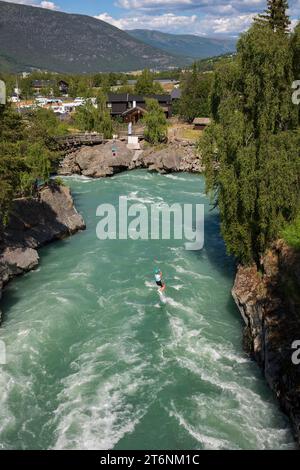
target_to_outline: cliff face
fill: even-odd
[[[9,222],[3,233],[0,243],[0,297],[1,299],[2,289],[7,282],[14,277],[30,270],[37,266],[39,261],[38,248],[54,240],[63,238],[85,228],[84,222],[82,218],[77,212],[74,206],[70,190],[66,187],[51,185],[51,187],[44,188],[40,193],[38,199],[19,199],[14,202]],[[1,319],[1,309],[0,311],[0,321]]]
[[[298,443],[300,444],[300,366],[295,359],[300,359],[300,353],[296,355],[295,341],[300,341],[300,254],[295,252],[281,241],[277,241],[262,259],[262,272],[258,272],[256,266],[247,267],[239,266],[232,293],[236,303],[246,323],[244,338],[245,348],[249,351],[260,366],[270,387],[277,397],[284,412],[290,417]]]

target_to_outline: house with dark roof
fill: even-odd
[[[174,88],[171,93],[171,97],[172,101],[176,101],[181,99],[182,94],[182,90],[179,88]]]
[[[56,80],[34,80],[32,83],[32,88],[33,88],[35,92],[40,92],[45,89],[48,89],[53,91],[54,87],[58,86],[59,91],[64,95],[68,94],[69,84],[65,81],[60,79],[57,83]]]
[[[110,111],[112,117],[119,117],[123,118],[124,122],[129,122],[136,123],[146,112],[146,98],[156,99],[164,111],[167,118],[170,118],[172,115],[172,101],[170,95],[154,95],[144,96],[126,93],[121,94],[117,94],[109,93],[107,100],[107,107]]]

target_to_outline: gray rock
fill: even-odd
[[[144,168],[162,173],[166,173],[183,171],[190,172],[201,172],[204,170],[200,157],[196,151],[195,145],[186,143],[183,145],[178,142],[174,142],[158,147],[149,147],[139,151],[129,149],[125,141],[119,141],[115,142],[111,141],[92,147],[84,147],[66,156],[60,166],[59,174],[63,175],[80,174],[85,176],[97,178],[102,177],[111,176],[122,171],[140,168]],[[113,152],[114,147],[116,151],[114,155]]]
[[[29,271],[36,267],[39,261],[39,257],[37,251],[31,248],[24,247],[22,248],[8,248],[4,250],[1,254],[0,261],[4,266],[6,266],[9,273],[9,277],[16,276],[24,272]]]
[[[300,365],[293,364],[292,359],[293,350],[292,345],[295,340],[300,340],[300,283],[297,275],[300,263],[300,254],[295,252],[281,241],[277,241],[262,259],[263,274],[259,273],[256,266],[239,266],[232,293],[236,303],[246,324],[247,334],[247,348],[262,369],[268,384],[279,401],[281,407],[291,419],[297,441],[300,445]]]
[[[85,228],[85,224],[81,215],[77,213],[73,201],[69,188],[52,184],[39,192],[39,198],[32,199],[22,198],[14,201],[9,223],[5,229],[0,244],[0,299],[3,287],[14,277],[22,274],[35,268],[38,264],[39,258],[37,250],[42,246],[54,240],[63,238]]]

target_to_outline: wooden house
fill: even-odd
[[[114,94],[112,93],[108,95],[107,102],[107,107],[110,111],[112,117],[120,117],[126,122],[131,122],[135,123],[142,118],[146,111],[146,99],[149,98],[157,100],[164,111],[167,118],[170,118],[172,115],[172,101],[170,95],[154,95],[144,96],[126,93],[122,94]]]

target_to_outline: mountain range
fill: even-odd
[[[151,46],[164,51],[170,54],[198,59],[204,59],[210,57],[231,53],[236,51],[236,39],[231,38],[227,39],[211,38],[187,34],[185,35],[165,33],[153,30],[136,29],[134,30],[129,30],[126,32],[133,37],[142,41]]]
[[[223,41],[188,35],[173,35],[152,31],[136,30],[128,32],[119,29],[105,22],[89,16],[65,13],[26,5],[0,1],[0,71],[20,72],[38,69],[64,73],[87,73],[141,70],[145,67],[159,70],[191,64],[195,58],[209,57],[232,51],[234,47]]]

